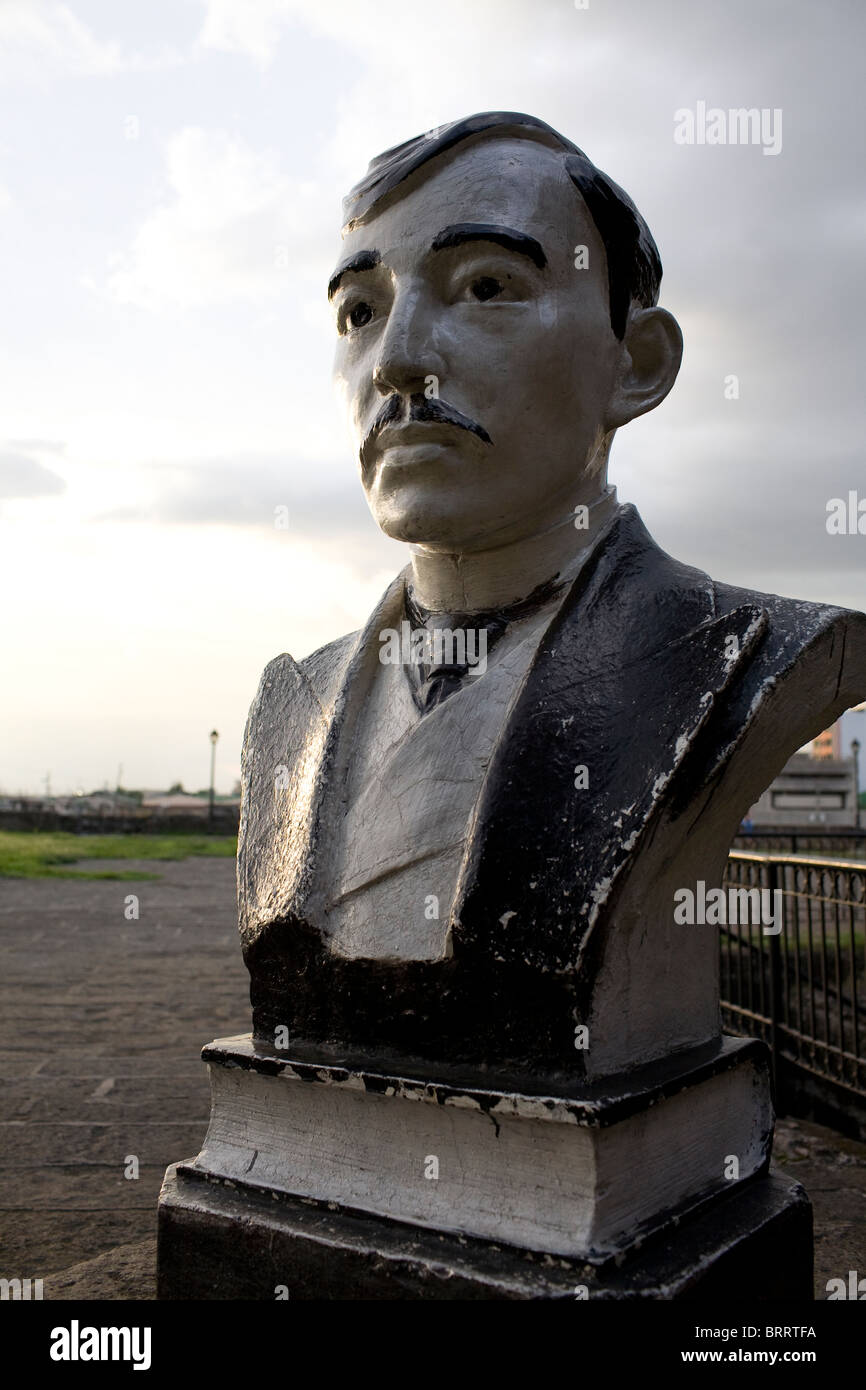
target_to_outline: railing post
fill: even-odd
[[[783,1114],[779,1078],[779,1047],[781,1026],[782,984],[781,953],[780,938],[785,928],[784,894],[781,899],[781,932],[769,934],[769,967],[771,1073],[773,1099],[777,1114]],[[775,894],[779,887],[779,865],[772,859],[768,865],[768,884],[771,896],[770,900],[775,908],[776,900]],[[781,879],[784,885],[784,869]]]

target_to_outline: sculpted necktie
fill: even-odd
[[[479,655],[486,656],[505,631],[509,623],[531,614],[553,598],[561,585],[556,576],[537,587],[524,599],[496,610],[470,613],[435,613],[420,606],[407,587],[405,604],[406,616],[414,632],[425,630],[429,646],[437,631],[452,633],[449,643],[451,659],[426,663],[422,661],[415,663],[416,676],[410,669],[407,674],[413,685],[414,698],[422,714],[427,713],[460,688],[464,679],[477,667]],[[454,660],[455,648],[466,656],[473,654],[474,660]]]

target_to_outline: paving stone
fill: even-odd
[[[41,1277],[100,1259],[88,1297],[109,1296],[96,1291],[124,1284],[139,1288],[130,1251],[155,1234],[157,1194],[166,1165],[198,1153],[209,1115],[209,1086],[200,1048],[215,1037],[249,1029],[248,979],[237,944],[235,870],[231,859],[193,859],[176,863],[141,861],[140,868],[163,875],[158,883],[61,880],[3,880],[0,917],[0,1276]],[[123,916],[123,898],[132,891],[139,896],[140,920],[128,923]],[[139,1157],[139,1179],[123,1178],[124,1160],[130,1153]],[[106,867],[128,869],[129,862],[106,861]]]
[[[145,1240],[117,1247],[92,1259],[77,1263],[63,1271],[49,1276],[44,1281],[43,1296],[44,1300],[154,1300],[156,1296],[156,1237],[152,1236]]]
[[[0,1276],[45,1279],[45,1298],[154,1298],[156,1197],[166,1165],[195,1155],[204,1136],[209,1108],[206,1069],[200,1059],[201,1047],[215,1038],[249,1031],[248,979],[236,940],[235,868],[231,860],[199,859],[163,864],[141,861],[140,868],[163,875],[158,883],[52,880],[3,880],[0,913],[0,1124]],[[805,1121],[779,1120],[773,1157],[776,1170],[803,1183],[813,1200],[816,1236],[816,1297],[824,1298],[828,1280],[866,1269],[866,1146]],[[130,891],[139,895],[141,914],[135,923],[123,919],[122,900]],[[140,1158],[140,1179],[124,1179],[122,1162],[129,1153]],[[127,868],[130,864],[106,860],[107,867]]]

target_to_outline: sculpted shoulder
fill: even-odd
[[[793,664],[817,660],[822,664],[826,694],[835,702],[846,694],[850,695],[852,704],[866,695],[866,614],[859,611],[761,592],[757,592],[717,583],[714,587],[717,611],[722,616],[747,601],[767,613],[768,623],[764,639],[756,655],[756,666],[765,679],[782,676]]]
[[[246,744],[253,721],[263,717],[276,718],[289,711],[300,700],[307,702],[313,697],[323,712],[331,705],[359,636],[356,630],[322,646],[298,662],[286,651],[271,660],[264,669],[257,692],[251,707],[245,737]]]

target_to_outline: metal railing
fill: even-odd
[[[773,856],[806,854],[820,859],[841,857],[866,860],[866,826],[831,826],[816,824],[810,826],[788,827],[775,827],[767,825],[753,825],[748,830],[741,827],[733,842],[733,849]]]
[[[781,914],[781,931],[766,932],[761,922],[729,923],[721,929],[721,990],[723,1023],[728,1028],[762,1038],[771,1046],[777,1098],[794,1071],[826,1080],[856,1101],[866,1100],[866,984],[864,966],[866,946],[866,863],[733,851],[729,857],[725,881],[728,888],[763,889],[780,894]]]

